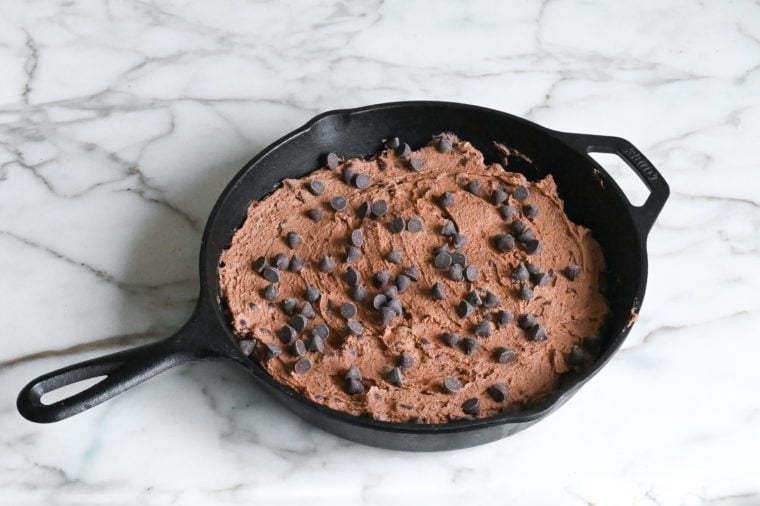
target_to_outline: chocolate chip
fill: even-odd
[[[410,169],[416,172],[420,171],[422,169],[424,162],[421,158],[413,157],[412,156],[409,160],[409,165]]]
[[[534,274],[541,272],[541,268],[537,265],[527,262],[525,265],[527,270],[531,275]]]
[[[282,253],[277,253],[273,259],[273,265],[281,271],[286,271],[289,267],[290,259],[286,254]]]
[[[322,218],[323,212],[321,208],[312,208],[307,211],[307,216],[315,222],[319,222]]]
[[[351,287],[355,286],[361,283],[361,274],[356,268],[350,267],[344,272],[344,279]]]
[[[422,220],[418,217],[414,216],[415,217],[410,218],[407,226],[409,232],[416,233],[420,232],[423,228],[423,224]]]
[[[523,213],[525,217],[529,219],[533,219],[538,216],[539,212],[539,208],[536,205],[532,204],[527,204],[523,206]]]
[[[443,390],[447,393],[451,393],[451,394],[459,392],[461,390],[462,386],[461,382],[457,379],[453,377],[446,377],[443,382]]]
[[[393,310],[396,315],[399,316],[403,313],[403,309],[401,305],[401,302],[397,299],[391,299],[386,303],[385,307],[390,309]]]
[[[448,273],[451,280],[456,281],[463,281],[464,279],[463,268],[461,264],[454,263],[449,269]]]
[[[377,287],[380,288],[384,287],[388,283],[390,279],[390,272],[387,270],[383,270],[374,274],[373,279]]]
[[[360,218],[367,218],[371,216],[371,204],[368,202],[364,202],[357,208],[357,213]]]
[[[400,356],[398,362],[398,366],[402,369],[408,369],[414,366],[414,357],[411,353],[403,352]]]
[[[490,386],[487,390],[487,392],[492,399],[496,402],[503,402],[508,398],[507,392],[507,388],[506,384],[502,383],[497,383]]]
[[[353,303],[349,302],[345,302],[340,305],[339,313],[340,311],[341,316],[347,319],[352,318],[357,315],[357,308]]]
[[[474,308],[472,304],[465,300],[462,300],[457,306],[457,315],[461,318],[465,318],[470,316],[474,313]]]
[[[529,195],[528,189],[524,186],[520,185],[513,190],[513,197],[517,200],[521,202],[527,199]]]
[[[361,249],[355,246],[350,245],[346,247],[346,263],[352,263],[356,261],[361,258],[362,254]]]
[[[497,312],[496,321],[499,326],[504,326],[508,324],[512,321],[514,317],[513,317],[512,313],[506,310],[501,310]]]
[[[279,283],[280,279],[280,275],[278,270],[274,268],[270,267],[265,267],[262,272],[262,276],[271,283]]]
[[[455,199],[454,195],[450,192],[444,192],[439,199],[440,204],[444,207],[450,207],[454,205],[455,203]]]
[[[359,189],[367,189],[371,184],[371,176],[367,174],[362,173],[356,175],[353,179],[353,185]]]
[[[518,318],[517,322],[519,327],[526,330],[532,327],[538,323],[534,315],[530,314],[521,314]]]
[[[311,303],[307,301],[308,302],[305,302],[301,308],[300,313],[303,316],[309,319],[312,319],[316,317],[316,314]]]
[[[533,298],[534,294],[533,290],[529,287],[527,283],[521,283],[520,287],[518,290],[518,297],[522,300],[529,300]]]
[[[364,242],[364,237],[361,229],[354,229],[350,234],[349,238],[350,244],[358,248],[362,246]]]
[[[411,265],[404,270],[404,274],[409,277],[412,281],[416,282],[420,279],[421,273],[419,269],[416,265]]]
[[[395,283],[399,293],[404,293],[411,285],[412,281],[406,274],[401,274],[396,278]]]
[[[516,355],[513,351],[508,348],[504,347],[498,347],[495,352],[495,356],[498,363],[505,364],[510,363],[514,361],[516,357]]]
[[[564,275],[568,280],[572,281],[576,280],[579,276],[581,272],[581,267],[577,265],[570,265],[566,267],[562,271]]]
[[[285,344],[290,344],[297,337],[297,333],[295,329],[289,325],[285,325],[279,329],[278,335],[279,339]]]
[[[444,286],[439,282],[435,282],[432,287],[431,291],[431,295],[433,299],[438,300],[444,300],[446,297]]]
[[[356,174],[356,170],[350,165],[348,165],[343,168],[342,174],[342,178],[344,182],[348,185],[352,184],[352,182]]]
[[[446,138],[441,137],[443,138],[439,138],[436,146],[438,151],[442,153],[447,153],[452,150],[452,143]]]
[[[601,338],[597,335],[592,335],[583,337],[583,347],[590,351],[594,353],[598,352],[601,346]]]
[[[385,142],[385,148],[388,149],[395,149],[399,147],[400,145],[400,141],[398,137],[394,137],[389,139]]]
[[[586,354],[583,349],[576,345],[574,345],[568,354],[567,359],[568,364],[572,366],[581,366],[585,362]]]
[[[551,277],[548,273],[536,273],[530,275],[530,279],[535,285],[540,287],[546,285],[550,281]]]
[[[383,293],[387,299],[389,301],[398,297],[398,295],[399,291],[397,287],[393,285],[390,286],[383,291]]]
[[[466,267],[465,272],[464,274],[467,281],[472,282],[476,281],[478,279],[480,272],[479,274],[479,270],[476,266],[472,265],[470,265]]]
[[[289,321],[289,325],[295,330],[300,333],[300,332],[304,331],[308,323],[306,318],[302,314],[297,314],[292,317]]]
[[[517,240],[522,243],[524,243],[528,241],[535,240],[536,238],[535,232],[531,229],[526,229],[517,236]]]
[[[528,336],[530,340],[535,341],[541,341],[546,340],[547,337],[543,328],[540,324],[537,324],[528,329]]]
[[[515,240],[513,236],[509,234],[500,234],[494,237],[494,244],[497,250],[501,252],[508,252],[514,249],[515,245]]]
[[[238,342],[241,352],[246,356],[250,356],[253,352],[255,348],[255,340],[242,340]]]
[[[492,203],[496,205],[500,205],[507,200],[508,196],[507,192],[500,188],[492,190],[491,197]]]
[[[315,325],[310,334],[323,338],[321,339],[328,339],[330,332],[329,327],[323,323]]]
[[[401,369],[398,367],[393,367],[387,375],[387,381],[392,385],[398,387],[402,386],[404,378]]]
[[[259,256],[252,264],[252,268],[253,266],[254,271],[261,273],[267,266],[268,268],[268,263],[265,257],[263,256]]]
[[[318,196],[323,194],[325,190],[325,186],[323,182],[317,179],[312,179],[308,184],[308,188],[313,194]]]
[[[395,150],[396,155],[400,157],[407,157],[411,153],[411,149],[409,145],[406,143],[401,143]]]
[[[331,207],[336,211],[343,211],[347,206],[347,201],[344,197],[340,196],[335,196],[337,197],[332,198],[330,202]]]
[[[517,210],[514,206],[508,205],[505,206],[502,206],[499,211],[503,219],[508,220],[512,219],[516,214]]]
[[[469,415],[476,416],[480,415],[480,402],[478,398],[470,398],[465,401],[462,405],[463,412]]]
[[[325,346],[324,338],[318,335],[312,335],[308,341],[306,346],[308,351],[321,353],[324,352]]]
[[[442,252],[449,253],[451,252],[447,243],[445,243],[443,244],[434,250],[434,253],[437,254]]]
[[[377,310],[380,310],[388,302],[388,298],[383,294],[377,294],[373,299],[373,304],[372,302],[373,307]]]
[[[268,344],[270,343],[264,345],[264,356],[266,360],[270,360],[275,358],[281,354],[281,349],[275,344]]]
[[[510,224],[510,229],[513,234],[518,235],[525,231],[528,227],[524,222],[520,220],[516,220]]]
[[[391,263],[398,265],[402,263],[402,251],[399,249],[395,249],[391,251],[390,251],[386,257],[386,260]]]
[[[340,158],[336,154],[332,152],[327,154],[326,161],[327,165],[331,170],[335,170],[338,166],[340,162]]]
[[[522,242],[523,250],[528,254],[535,254],[541,252],[541,246],[539,241],[534,239],[535,240],[530,240]]]
[[[455,333],[444,333],[441,338],[444,343],[451,347],[456,347],[459,343],[461,338],[459,334]]]
[[[480,296],[475,290],[468,292],[465,296],[465,300],[474,306],[479,306],[483,304],[483,302]]]
[[[484,299],[483,304],[485,308],[493,308],[498,306],[501,302],[499,298],[492,291],[487,291]]]
[[[464,253],[458,252],[456,252],[451,254],[452,258],[452,264],[457,265],[464,267],[467,261],[467,257]]]
[[[363,327],[357,320],[353,319],[348,319],[347,324],[347,326],[352,335],[361,335],[364,331]]]
[[[305,267],[305,261],[299,257],[295,255],[291,257],[290,262],[289,268],[291,272],[298,273],[302,271]]]
[[[350,379],[347,381],[346,392],[350,395],[355,395],[364,393],[365,390],[363,385],[360,380],[354,379]]]
[[[381,318],[381,322],[383,326],[388,326],[397,315],[396,311],[392,308],[388,307],[384,307],[380,309]]]
[[[511,276],[513,280],[522,281],[528,280],[530,275],[524,263],[520,263],[514,270]]]
[[[306,289],[305,296],[306,300],[312,303],[316,302],[320,298],[321,294],[320,290],[314,285],[309,285]]]
[[[306,374],[311,370],[312,366],[312,362],[306,357],[302,357],[295,362],[294,367],[294,372],[298,374]]]
[[[263,294],[264,298],[268,301],[272,302],[277,298],[278,294],[278,289],[277,284],[273,283],[265,287]]]
[[[367,296],[367,288],[361,285],[357,285],[352,287],[350,291],[350,296],[353,301],[357,302],[361,302],[365,300]]]
[[[287,298],[282,303],[283,310],[287,316],[291,316],[294,314],[297,306],[297,300],[293,298]]]
[[[454,248],[459,249],[457,248],[462,248],[467,243],[467,239],[463,234],[459,233],[455,233],[452,237],[452,244]]]
[[[491,337],[492,333],[491,325],[489,321],[484,319],[477,326],[475,330],[475,335],[482,337]]]
[[[456,227],[452,221],[451,220],[447,220],[444,224],[441,229],[441,235],[448,237],[453,235],[456,234]]]
[[[402,232],[406,229],[406,224],[404,218],[399,216],[395,216],[397,217],[392,218],[389,224],[389,230],[393,233],[397,234]]]
[[[292,355],[299,356],[303,356],[306,352],[306,348],[305,343],[301,340],[297,338],[289,347],[289,351]]]
[[[379,200],[372,203],[370,207],[372,215],[376,217],[380,217],[384,216],[387,212],[388,208],[388,203],[384,200]]]
[[[343,377],[347,380],[356,380],[361,381],[362,379],[362,374],[358,367],[356,365],[352,365],[352,366],[348,368],[348,371],[346,371],[346,375]]]
[[[450,254],[446,252],[440,252],[435,256],[434,263],[435,267],[441,269],[448,268],[452,263],[452,259]]]
[[[474,195],[479,196],[481,191],[481,183],[478,181],[471,181],[465,186],[466,190]]]
[[[321,272],[328,273],[332,272],[335,268],[336,264],[332,257],[328,255],[325,255],[320,262],[319,268]]]

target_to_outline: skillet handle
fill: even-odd
[[[629,204],[636,224],[642,236],[646,237],[668,198],[670,193],[669,187],[660,173],[644,155],[627,140],[617,137],[583,134],[566,133],[561,133],[561,139],[587,154],[593,152],[614,154],[623,159],[626,163],[639,177],[650,191],[650,195],[640,207]]]
[[[43,375],[33,380],[22,389],[17,399],[17,409],[23,417],[33,422],[46,423],[59,421],[91,408],[168,369],[186,362],[210,356],[223,354],[201,344],[204,340],[204,326],[197,317],[197,310],[193,317],[173,336],[160,341],[71,365]],[[84,390],[47,405],[42,400],[43,395],[68,385],[105,375],[102,380]]]

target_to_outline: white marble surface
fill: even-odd
[[[402,504],[434,497],[434,504],[760,504],[760,296],[760,177],[757,147],[760,136],[760,2],[604,1],[485,2],[360,1],[354,2],[54,1],[0,2],[0,449],[0,504],[206,504],[219,503]],[[70,363],[165,336],[187,319],[197,293],[196,257],[203,224],[218,193],[240,166],[261,148],[322,110],[402,99],[442,99],[474,103],[512,112],[553,128],[621,136],[634,142],[666,176],[673,194],[650,237],[650,283],[644,306],[627,344],[606,369],[556,414],[523,434],[479,448],[440,454],[407,454],[362,447],[311,428],[270,400],[243,374],[222,364],[196,364],[169,371],[108,403],[60,423],[44,426],[24,422],[15,410],[15,394],[31,377]]]

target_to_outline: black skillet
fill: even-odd
[[[22,389],[17,402],[18,411],[29,420],[43,423],[59,421],[90,408],[173,366],[200,359],[225,358],[245,368],[255,380],[295,413],[314,425],[343,437],[372,446],[411,451],[447,450],[474,446],[509,436],[539,421],[559,407],[607,363],[626,338],[644,295],[647,276],[646,237],[670,193],[661,175],[633,145],[621,138],[552,131],[518,117],[491,109],[456,103],[423,101],[390,103],[324,113],[269,146],[244,166],[225,189],[212,211],[202,239],[200,258],[200,293],[196,308],[188,322],[174,335],[158,342],[87,361],[40,376]],[[452,131],[481,150],[489,163],[502,159],[493,142],[501,142],[528,156],[534,164],[523,163],[519,158],[510,159],[509,169],[524,173],[530,180],[553,174],[571,220],[589,227],[603,248],[608,268],[606,283],[611,315],[603,331],[600,355],[593,366],[582,373],[566,377],[554,395],[539,406],[517,414],[501,414],[487,418],[436,424],[390,423],[341,413],[310,401],[272,379],[259,365],[241,353],[220,300],[217,270],[220,255],[244,219],[249,202],[265,197],[282,179],[303,177],[320,165],[326,152],[335,152],[347,157],[364,156],[378,151],[382,139],[397,136],[415,148],[424,145],[435,133]],[[587,154],[591,152],[613,153],[624,159],[652,192],[641,207],[632,206],[608,173]],[[80,392],[48,405],[40,401],[43,394],[75,382],[105,375],[101,381]]]

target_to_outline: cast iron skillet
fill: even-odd
[[[158,342],[87,361],[40,376],[22,389],[17,402],[18,411],[29,420],[43,423],[59,421],[90,408],[171,367],[198,359],[225,358],[245,368],[255,380],[298,415],[316,426],[343,437],[372,446],[413,451],[450,450],[478,445],[514,434],[548,415],[569,399],[585,382],[603,367],[625,339],[644,296],[647,273],[646,237],[669,194],[668,184],[646,158],[630,143],[622,138],[555,132],[518,117],[491,109],[457,103],[420,101],[389,103],[323,113],[269,146],[244,166],[224,190],[211,213],[202,240],[200,258],[200,293],[196,308],[188,322],[174,335]],[[384,139],[395,135],[415,148],[424,145],[433,135],[446,131],[454,132],[482,151],[487,161],[501,160],[493,141],[512,146],[532,159],[532,166],[511,158],[510,170],[523,172],[530,180],[553,174],[571,219],[590,228],[603,249],[608,266],[607,291],[612,314],[603,332],[601,354],[590,369],[566,379],[553,396],[542,404],[519,414],[502,414],[488,418],[436,424],[391,423],[345,414],[315,403],[273,380],[261,367],[241,353],[220,300],[217,270],[220,255],[245,217],[249,203],[265,196],[285,178],[300,178],[321,165],[325,152],[335,152],[347,157],[364,156],[376,152]],[[588,156],[589,152],[613,153],[623,158],[652,192],[641,207],[632,206],[604,169]],[[74,395],[48,405],[40,401],[45,393],[82,380],[105,375],[105,379]]]

